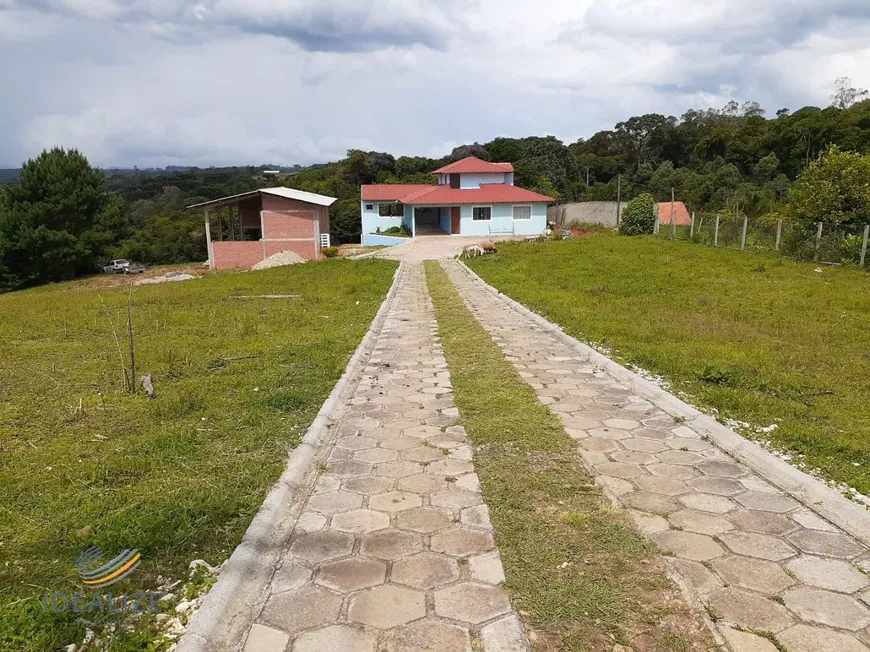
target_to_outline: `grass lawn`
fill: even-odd
[[[515,607],[533,633],[534,649],[573,652],[613,649],[615,644],[632,644],[636,650],[712,650],[712,641],[699,618],[682,603],[678,593],[658,568],[656,547],[637,535],[609,505],[584,468],[573,443],[552,411],[538,403],[535,392],[519,375],[463,303],[441,267],[435,262],[426,262],[426,274],[461,419],[475,448],[474,460],[495,530],[495,537],[505,567],[506,583]]]
[[[255,272],[214,274],[202,279],[133,288],[137,372],[152,374],[158,397],[124,393],[120,354],[111,325],[123,336],[128,288],[97,288],[78,282],[0,295],[0,600],[0,650],[51,650],[83,640],[85,626],[72,615],[44,615],[37,598],[45,592],[81,590],[73,563],[84,545],[94,544],[113,556],[126,547],[143,551],[143,563],[128,580],[111,588],[116,593],[155,588],[157,576],[183,578],[190,560],[202,558],[213,564],[222,562],[234,549],[266,494],[285,466],[288,452],[298,443],[367,329],[392,281],[394,262],[332,260]],[[111,650],[152,649],[131,633],[118,635]],[[238,299],[236,295],[299,294],[295,299]]]
[[[469,263],[487,282],[564,328],[578,339],[607,346],[617,359],[659,374],[697,405],[718,410],[721,417],[747,422],[753,427],[743,430],[795,455],[827,476],[870,495],[870,275],[854,267],[831,267],[787,260],[774,255],[742,253],[647,237],[627,237],[608,234],[551,243],[502,243],[496,255],[474,259]],[[777,425],[770,433],[757,429]]]

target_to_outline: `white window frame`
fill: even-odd
[[[532,214],[533,208],[531,204],[526,205],[512,205],[512,220],[515,221],[523,221],[523,222],[531,220],[533,216]],[[515,208],[529,208],[529,218],[517,218],[515,215]]]
[[[492,222],[492,217],[493,209],[492,205],[472,205],[472,222]],[[479,209],[480,208],[488,208],[490,212],[489,213],[489,217],[486,219],[474,219],[474,213],[475,209]]]

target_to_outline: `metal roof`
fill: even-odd
[[[433,184],[378,184],[374,185],[361,185],[361,197],[362,201],[396,201],[408,195],[417,191],[431,189],[435,187]]]
[[[332,205],[336,200],[336,198],[300,190],[283,187],[274,187],[270,188],[264,188],[248,192],[200,203],[188,206],[188,209],[215,207],[236,203],[247,198],[256,196],[259,194],[266,194],[327,207]]]

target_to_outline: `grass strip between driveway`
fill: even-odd
[[[537,401],[534,391],[520,376],[468,310],[438,262],[425,263],[428,284],[462,422],[475,449],[474,460],[491,516],[507,579],[505,585],[530,634],[535,649],[575,651],[612,648],[614,644],[630,645],[643,650],[699,650],[711,648],[710,639],[698,616],[684,605],[672,584],[662,575],[655,547],[635,533],[621,514],[612,509],[590,477],[556,416]]]

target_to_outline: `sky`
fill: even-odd
[[[772,117],[777,109],[829,104],[835,78],[849,76],[856,87],[870,87],[870,3],[862,0],[377,0],[0,0],[0,167],[15,167],[51,146],[78,147],[96,166],[119,166],[306,164],[338,160],[351,148],[436,157],[447,155],[454,146],[504,136],[555,135],[568,144],[635,115],[653,112],[678,117],[691,108],[721,107],[730,100],[759,102]]]

